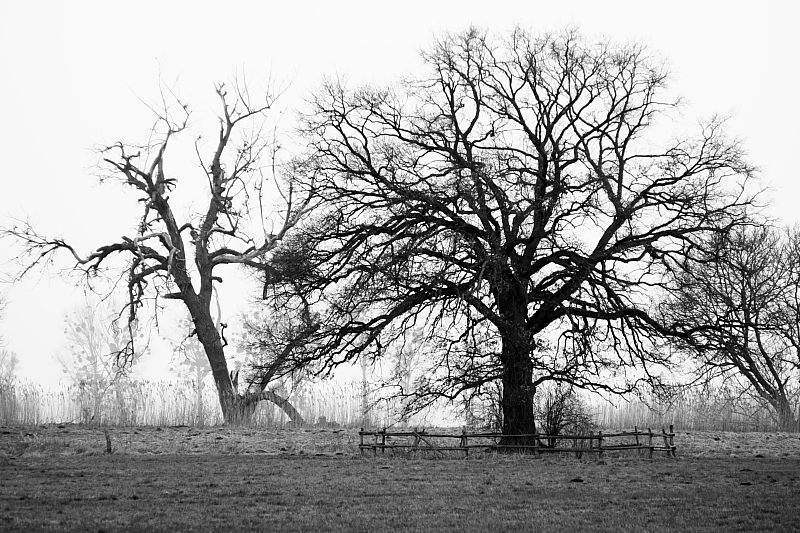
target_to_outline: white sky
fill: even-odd
[[[743,140],[764,181],[775,189],[769,212],[791,223],[800,222],[797,204],[800,176],[792,158],[800,145],[800,112],[795,100],[800,81],[797,71],[800,38],[791,2],[679,1],[661,2],[621,1],[435,1],[375,2],[285,0],[280,2],[0,2],[0,216],[30,217],[42,231],[63,236],[85,252],[129,232],[137,216],[136,205],[113,185],[97,187],[92,146],[118,141],[143,142],[153,119],[141,101],[155,102],[161,78],[170,83],[177,80],[180,95],[202,114],[213,110],[213,85],[244,69],[257,84],[271,77],[291,87],[282,102],[291,108],[326,75],[344,75],[353,82],[385,82],[420,69],[418,52],[444,31],[461,31],[471,24],[502,32],[518,25],[536,32],[578,26],[587,35],[642,42],[669,61],[675,91],[688,99],[687,120],[719,113],[730,114],[729,133]],[[64,313],[84,300],[79,287],[45,275],[5,290],[10,300],[0,331],[21,358],[21,374],[51,383],[59,374],[50,357],[60,348]],[[228,286],[223,295],[224,314],[231,318],[246,309],[247,291]],[[11,251],[0,248],[0,259],[7,260]]]

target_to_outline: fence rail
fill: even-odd
[[[424,429],[419,430],[393,431],[386,429],[372,431],[361,429],[359,433],[360,440],[359,447],[362,455],[371,450],[373,454],[402,451],[411,453],[430,452],[461,451],[468,457],[471,449],[482,448],[488,450],[512,449],[517,450],[528,450],[538,455],[551,452],[574,453],[579,457],[584,453],[597,453],[600,458],[608,451],[638,450],[640,454],[646,451],[651,459],[655,451],[666,452],[667,457],[676,457],[677,448],[674,443],[674,428],[670,424],[668,432],[662,428],[660,432],[655,432],[648,428],[644,431],[635,426],[633,431],[621,431],[613,433],[605,433],[601,431],[587,435],[556,435],[538,434],[504,435],[500,433],[469,433],[465,430],[459,434],[436,432],[428,432]],[[519,439],[520,443],[509,443],[509,439]]]

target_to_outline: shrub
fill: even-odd
[[[549,383],[539,387],[535,396],[535,402],[534,409],[540,433],[553,436],[562,435],[587,435],[596,428],[588,406],[577,393],[571,385],[559,382]],[[557,439],[547,439],[547,446],[556,447]]]

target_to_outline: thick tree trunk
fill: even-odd
[[[502,432],[505,436],[501,440],[500,445],[533,445],[535,439],[531,437],[523,437],[519,435],[530,435],[536,433],[536,425],[534,415],[534,406],[533,367],[528,350],[520,347],[520,343],[503,339],[502,356],[503,373],[502,380],[503,390],[501,404],[501,408],[503,419]]]
[[[251,395],[241,396],[234,388],[225,356],[221,337],[209,310],[198,300],[191,305],[187,304],[194,323],[198,339],[203,346],[211,368],[219,399],[225,424],[245,425],[250,422],[255,411],[257,403],[261,398],[271,401],[283,409],[295,424],[300,425],[304,424],[304,420],[287,399],[283,398],[272,392],[263,392],[259,395]]]
[[[499,277],[502,280],[495,293],[500,313],[509,325],[502,332],[502,350],[500,360],[502,367],[502,394],[501,405],[503,437],[500,444],[505,446],[514,445],[526,446],[534,444],[535,438],[521,436],[536,434],[536,425],[534,415],[534,407],[533,364],[531,358],[531,344],[525,331],[528,309],[525,286],[521,284],[511,270],[505,269]]]
[[[195,326],[197,337],[204,349],[209,362],[216,387],[225,423],[239,423],[244,413],[240,408],[240,399],[233,387],[220,335],[209,311],[205,309],[201,302],[197,301],[195,306],[187,304]]]
[[[785,396],[774,401],[773,404],[777,414],[779,427],[779,431],[793,432],[800,429],[800,425],[796,416],[792,409],[790,401]]]

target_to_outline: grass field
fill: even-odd
[[[608,455],[605,459],[482,454],[466,459],[360,457],[352,430],[233,430],[226,428],[93,428],[76,425],[0,427],[0,531],[410,531],[797,531],[800,524],[800,438],[795,434],[677,433],[678,459],[643,459],[636,455]],[[106,430],[112,443],[112,453],[106,453]]]
[[[0,490],[0,531],[344,531],[464,531],[797,531],[800,502],[800,462],[796,459],[725,459],[669,460],[611,459],[604,462],[513,457],[474,460],[378,459],[315,457],[293,458],[217,455],[130,456],[110,455],[89,457],[49,457],[10,461],[1,469],[4,482]]]
[[[537,531],[648,531],[800,531],[800,434],[772,432],[770,413],[712,396],[689,396],[665,410],[653,410],[641,402],[589,406],[598,428],[660,427],[675,423],[677,460],[659,455],[652,461],[639,456],[609,453],[606,457],[528,456],[475,453],[468,458],[360,456],[357,427],[367,421],[377,428],[387,423],[388,412],[364,416],[359,388],[307,392],[292,399],[310,423],[324,416],[341,427],[287,427],[284,414],[266,404],[250,427],[234,428],[218,425],[220,418],[212,388],[205,390],[202,410],[192,401],[191,387],[157,383],[135,383],[105,396],[98,417],[81,390],[47,391],[35,385],[16,382],[0,385],[0,531],[315,531],[349,532],[434,531],[438,532]]]

